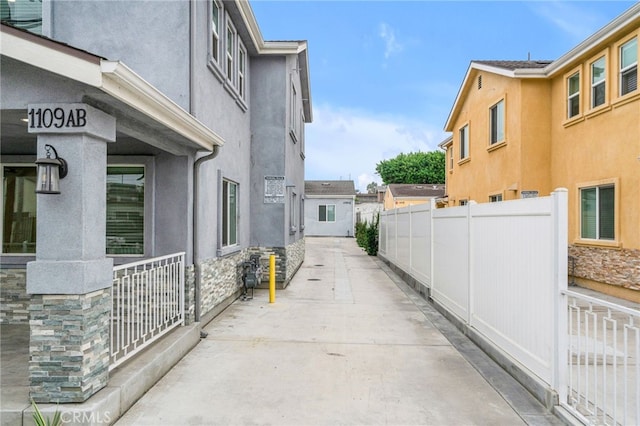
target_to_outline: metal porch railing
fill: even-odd
[[[110,371],[174,328],[184,324],[184,289],[185,285],[184,252],[182,252],[114,267],[113,274],[111,323],[110,328]]]
[[[565,291],[568,305],[568,368],[566,375],[566,398],[560,402],[586,424],[605,425],[640,425],[640,367],[638,360],[640,353],[640,311],[570,291]]]

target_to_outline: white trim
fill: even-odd
[[[224,145],[224,139],[203,124],[150,84],[143,79],[121,62],[102,60],[101,67],[103,79],[100,88],[105,92],[115,98],[122,101],[199,145],[203,150],[212,151],[214,145],[220,146]]]
[[[224,139],[211,130],[153,86],[138,75],[121,62],[102,59],[97,56],[45,39],[37,38],[41,43],[29,39],[34,35],[28,34],[21,36],[17,35],[3,27],[0,49],[2,55],[64,77],[99,89],[155,120],[193,142],[202,150],[212,151],[214,146],[223,146]],[[55,47],[46,46],[50,44]]]

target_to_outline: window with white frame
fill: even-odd
[[[452,170],[453,170],[454,164],[454,154],[453,145],[452,145],[448,148],[449,160],[449,169]]]
[[[489,202],[499,202],[503,201],[503,199],[502,194],[497,194],[489,196]]]
[[[17,165],[7,164],[2,166],[2,175],[3,179],[2,186],[2,254],[35,254],[36,248],[36,195],[35,191],[36,181],[36,165]]]
[[[605,103],[605,90],[606,68],[605,57],[602,57],[591,64],[591,107],[594,108]]]
[[[615,240],[615,185],[609,184],[608,185],[580,188],[580,200],[581,238],[585,239],[604,240]]]
[[[226,21],[226,48],[225,52],[226,62],[225,60],[226,65],[225,69],[227,80],[232,84],[230,85],[235,86],[235,71],[236,39],[237,33],[233,25],[228,18]]]
[[[224,247],[236,245],[238,242],[238,184],[228,180],[223,180],[222,185],[222,246]]]
[[[211,8],[211,54],[212,60],[216,63],[218,63],[220,59],[220,41],[221,19],[221,15],[222,9],[220,5],[217,0],[211,0],[210,6]]]
[[[490,144],[492,145],[504,141],[505,137],[505,123],[504,98],[490,108]]]
[[[293,191],[291,191],[290,199],[289,212],[289,218],[290,232],[292,233],[296,231],[297,230],[296,223],[297,216],[296,215],[297,194]]]
[[[335,205],[329,205],[319,205],[318,213],[318,218],[319,222],[335,222]]]
[[[247,55],[246,50],[242,42],[238,41],[238,76],[237,87],[240,98],[245,99],[246,97],[246,67]]]
[[[295,143],[297,136],[297,120],[298,116],[297,99],[297,92],[292,78],[291,85],[291,89],[290,112],[290,132],[293,137]]]
[[[620,47],[620,94],[621,96],[637,90],[637,75],[638,51],[637,38],[634,38]]]
[[[468,200],[464,199],[460,200],[459,201],[459,206],[466,206],[468,204]]]
[[[464,125],[459,131],[460,145],[459,143],[460,151],[460,160],[466,159],[469,155],[469,129],[468,125]]]
[[[305,202],[304,195],[302,195],[300,201],[299,220],[300,225],[300,229],[301,231],[305,229],[305,223],[304,219],[305,213]]]
[[[580,112],[580,73],[576,72],[567,79],[567,118],[571,118],[578,115]]]
[[[145,206],[145,166],[137,165],[131,166],[127,165],[107,166],[106,217],[106,255],[135,255],[144,256]]]

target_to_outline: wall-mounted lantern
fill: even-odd
[[[53,146],[45,144],[46,158],[38,158],[35,163],[37,166],[37,183],[35,192],[42,194],[59,194],[60,192],[59,181],[66,176],[68,170],[66,161],[58,156],[57,152]],[[51,159],[51,151],[53,151],[55,157]]]

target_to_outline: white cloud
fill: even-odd
[[[379,35],[385,43],[385,47],[384,56],[386,60],[392,55],[401,52],[404,48],[404,46],[396,40],[395,33],[394,29],[389,25],[385,23],[381,23],[379,26]]]
[[[574,5],[567,2],[550,1],[546,2],[532,2],[529,7],[537,14],[548,21],[573,38],[580,41],[593,33],[594,29],[598,27],[599,17],[593,12],[579,5]]]
[[[402,152],[432,151],[439,149],[437,145],[445,138],[444,132],[437,126],[400,117],[386,116],[379,116],[363,111],[332,107],[328,105],[314,105],[314,122],[306,127],[305,164],[305,178],[309,180],[318,180],[351,179],[362,192],[366,192],[366,185],[374,181],[382,183],[380,177],[374,173],[376,164],[382,160],[393,158]]]

